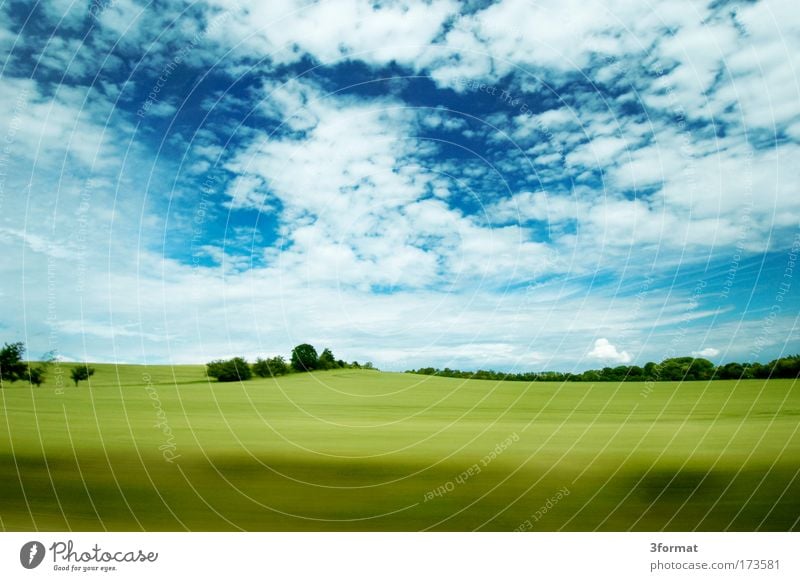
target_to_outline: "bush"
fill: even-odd
[[[265,359],[258,358],[252,366],[253,373],[260,377],[274,377],[287,374],[290,370],[288,365],[282,356],[276,356],[271,358]]]
[[[207,375],[216,379],[221,382],[243,381],[248,380],[252,377],[252,371],[249,365],[245,359],[241,357],[237,357],[227,360],[219,360],[213,361],[207,364]]]

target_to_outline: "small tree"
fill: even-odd
[[[71,378],[74,382],[77,388],[79,381],[83,380],[87,380],[95,374],[95,369],[86,365],[80,365],[82,366],[73,367],[70,374]]]
[[[251,367],[253,374],[259,377],[267,377],[271,376],[270,369],[269,365],[267,360],[258,357]]]
[[[50,368],[57,360],[57,355],[56,351],[50,351],[43,354],[41,363],[35,367],[34,367],[28,363],[27,372],[27,377],[31,385],[38,387],[44,383],[46,375]]]
[[[10,344],[6,343],[0,350],[0,384],[7,382],[14,382],[27,376],[27,366],[22,360],[25,350],[24,342],[16,342]]]
[[[292,349],[291,364],[294,369],[298,371],[311,371],[318,368],[319,359],[315,348],[309,344],[301,344]]]
[[[213,361],[207,364],[207,375],[216,379],[221,382],[243,381],[251,379],[252,375],[252,371],[249,365],[245,359],[241,357],[236,357],[229,360],[219,360]]]
[[[44,366],[33,367],[29,366],[28,369],[28,379],[31,384],[38,387],[44,382],[46,369]]]

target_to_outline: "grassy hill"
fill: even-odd
[[[800,526],[800,385],[790,380],[657,383],[651,390],[638,383],[532,383],[474,381],[371,371],[341,370],[232,383],[209,383],[201,366],[95,366],[97,375],[77,388],[68,383],[59,395],[52,375],[41,389],[15,384],[0,391],[0,530],[515,530],[798,530]]]

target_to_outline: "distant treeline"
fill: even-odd
[[[357,360],[349,363],[341,359],[337,359],[329,348],[324,349],[320,355],[312,345],[305,343],[293,348],[289,362],[281,356],[276,356],[265,359],[257,358],[255,362],[250,365],[243,356],[225,360],[216,360],[206,364],[206,372],[209,377],[214,378],[221,382],[240,381],[249,380],[255,375],[261,377],[275,377],[297,372],[305,372],[317,370],[347,369],[375,369],[370,361],[361,365]]]
[[[590,370],[580,373],[559,372],[553,371],[512,373],[489,370],[465,371],[429,367],[405,371],[409,373],[466,379],[498,380],[531,382],[538,381],[558,382],[567,381],[613,382],[628,381],[669,381],[734,379],[796,378],[800,376],[800,355],[793,355],[774,360],[766,364],[733,362],[717,366],[707,359],[690,357],[669,358],[660,363],[648,362],[643,367],[623,365]]]

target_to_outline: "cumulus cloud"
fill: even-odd
[[[264,56],[283,64],[295,62],[307,55],[326,63],[350,59],[356,59],[375,65],[384,65],[393,62],[409,65],[415,62],[440,32],[444,23],[458,12],[458,3],[450,0],[434,0],[430,2],[398,1],[379,4],[368,0],[338,0],[334,2],[306,2],[302,0],[284,0],[268,2],[229,0],[210,0],[208,4],[230,15],[225,26],[211,33],[210,37],[226,45],[233,44],[236,50]]]
[[[692,357],[700,357],[704,358],[715,357],[721,352],[717,349],[712,347],[708,347],[701,350],[692,352]]]
[[[592,350],[587,355],[592,358],[604,361],[613,362],[623,364],[629,363],[632,359],[627,351],[618,351],[617,347],[613,345],[605,338],[598,338],[595,342]]]
[[[312,83],[293,81],[284,86],[266,85],[264,111],[292,129],[283,137],[256,138],[229,160],[228,168],[239,176],[228,191],[230,207],[261,209],[268,196],[256,193],[267,191],[282,204],[281,231],[286,248],[279,256],[281,269],[301,269],[310,281],[325,281],[343,285],[422,288],[447,281],[461,285],[483,280],[492,285],[530,278],[533,272],[557,272],[553,249],[531,240],[533,234],[519,224],[493,227],[434,197],[443,184],[435,149],[416,136],[427,119],[427,112],[419,112],[389,98],[370,101],[327,95]]]

